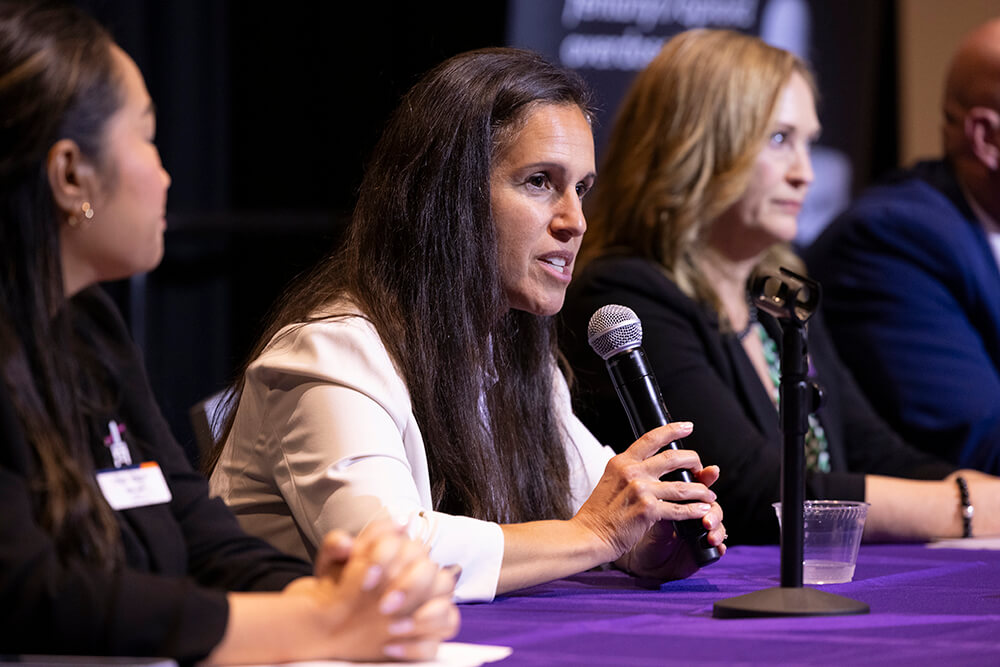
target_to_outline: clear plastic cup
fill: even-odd
[[[858,550],[869,505],[865,502],[851,501],[813,500],[804,502],[803,583],[812,585],[850,582],[853,578]],[[773,503],[780,525],[781,519],[781,502]]]

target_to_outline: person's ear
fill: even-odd
[[[1000,170],[1000,111],[986,107],[973,107],[965,114],[965,132],[971,151],[984,166],[991,171]]]
[[[94,164],[84,156],[77,143],[70,139],[60,139],[50,148],[47,160],[47,176],[54,201],[62,219],[69,221],[92,217],[93,213],[92,202],[97,193],[98,175]]]

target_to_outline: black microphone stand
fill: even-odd
[[[869,613],[870,609],[867,604],[842,596],[803,586],[803,505],[805,498],[804,474],[805,470],[804,440],[808,429],[808,415],[818,407],[821,396],[820,388],[808,380],[807,338],[805,324],[818,307],[821,286],[814,281],[781,267],[781,277],[763,276],[755,280],[751,289],[751,295],[757,307],[776,317],[782,328],[781,374],[780,387],[780,420],[783,437],[783,451],[781,481],[781,500],[780,587],[770,588],[716,602],[713,607],[713,616],[719,618],[844,615]]]

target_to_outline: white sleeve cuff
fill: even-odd
[[[489,602],[495,597],[504,551],[504,535],[499,524],[463,516],[459,516],[424,510],[410,511],[394,511],[385,507],[384,511],[399,523],[404,523],[411,538],[421,541],[430,548],[430,558],[442,566],[458,564],[462,569],[454,594],[455,602]]]

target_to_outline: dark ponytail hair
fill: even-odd
[[[42,525],[53,535],[60,555],[83,554],[98,562],[115,563],[120,549],[117,522],[93,483],[92,460],[84,434],[78,362],[73,359],[69,321],[61,315],[65,301],[59,245],[60,218],[55,207],[47,174],[48,150],[61,138],[73,139],[87,157],[100,164],[104,126],[122,102],[108,33],[89,16],[67,5],[3,1],[0,5],[0,253],[4,258],[0,283],[0,374],[34,453],[34,483]]]
[[[427,450],[433,498],[436,510],[502,522],[513,522],[569,516],[569,482],[564,440],[552,411],[552,360],[556,352],[552,319],[508,309],[500,283],[497,238],[491,213],[490,178],[494,158],[508,145],[533,109],[547,104],[576,106],[590,118],[588,90],[579,78],[528,51],[498,47],[459,54],[435,68],[407,93],[386,127],[366,172],[344,247],[289,290],[250,359],[257,357],[283,326],[306,321],[321,306],[342,298],[353,300],[373,323],[406,383]],[[243,375],[236,385],[234,403],[243,386]],[[224,436],[208,466],[218,460]]]

